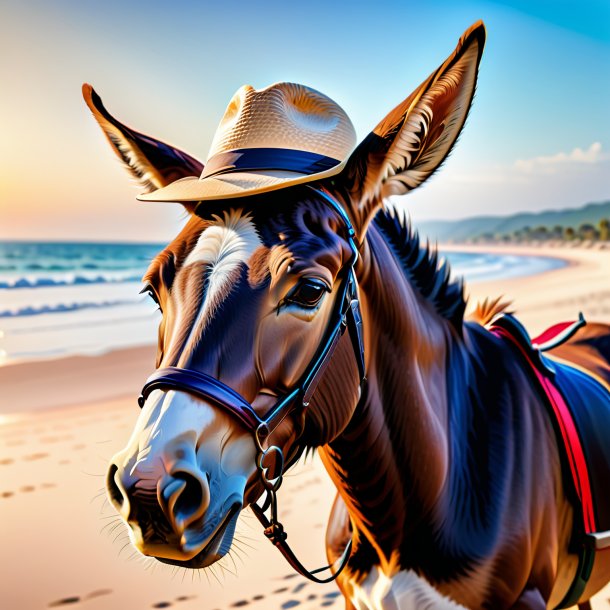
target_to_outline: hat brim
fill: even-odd
[[[230,172],[222,174],[218,174],[202,179],[193,176],[180,179],[150,193],[142,194],[137,196],[138,201],[172,202],[184,202],[205,201],[244,197],[316,181],[336,175],[344,169],[347,161],[344,161],[325,171],[313,174],[303,174],[295,172],[276,170],[264,170],[244,172]]]

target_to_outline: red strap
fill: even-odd
[[[549,378],[543,375],[534,364],[528,354],[514,337],[504,329],[499,327],[495,327],[490,330],[496,336],[509,339],[519,350],[531,368],[542,388],[553,411],[560,430],[575,489],[581,504],[583,516],[583,522],[585,533],[591,533],[596,531],[594,510],[588,470],[581,442],[571,413],[562,395]],[[559,332],[564,329],[567,325],[559,324],[542,334],[541,338],[557,327],[562,327]],[[541,341],[539,337],[535,342]]]
[[[547,329],[543,332],[537,337],[531,340],[532,344],[538,345],[542,345],[554,339],[561,333],[568,328],[574,325],[574,322],[563,322],[554,325]]]

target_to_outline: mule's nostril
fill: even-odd
[[[174,509],[176,516],[185,518],[198,511],[201,507],[204,501],[204,494],[202,481],[188,472],[182,472],[173,473],[173,477],[178,480],[183,481],[185,485],[175,502]]]
[[[115,480],[115,476],[118,471],[118,466],[112,464],[109,468],[106,480],[106,486],[108,493],[110,499],[115,506],[119,508],[123,505],[124,499],[123,495]]]

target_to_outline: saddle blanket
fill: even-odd
[[[567,491],[574,497],[576,510],[572,547],[579,558],[576,575],[565,597],[556,608],[568,608],[579,600],[587,584],[598,552],[610,552],[610,387],[600,379],[576,366],[542,354],[545,350],[560,345],[586,323],[581,315],[578,322],[557,324],[532,341],[522,324],[510,314],[500,314],[490,325],[489,329],[494,335],[516,347],[527,363],[536,385],[543,396],[556,432],[561,455]]]
[[[585,324],[583,317],[576,323],[564,323],[555,325],[533,340],[519,321],[510,314],[501,314],[491,324],[489,330],[498,337],[508,341],[518,348],[526,362],[546,403],[557,434],[568,485],[576,495],[582,514],[582,533],[591,534],[610,531],[610,389],[603,381],[573,365],[542,354],[543,351],[568,339],[581,326]]]
[[[592,510],[591,521],[588,533],[610,531],[610,392],[601,381],[575,367],[553,359],[550,364],[554,369],[554,382],[561,393],[570,412],[583,452],[587,471],[589,490],[583,485],[583,493],[590,493]],[[566,447],[565,451],[570,451],[571,447]]]
[[[502,314],[493,320],[489,328],[494,335],[516,347],[527,363],[536,385],[543,396],[556,432],[561,455],[567,491],[574,497],[576,510],[574,535],[572,545],[579,558],[576,575],[565,597],[556,608],[568,608],[579,600],[587,584],[598,552],[610,552],[610,389],[606,383],[576,366],[542,354],[546,350],[561,344],[586,323],[581,316],[578,322],[557,324],[532,341],[522,324],[510,314]]]

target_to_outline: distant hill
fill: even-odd
[[[464,241],[478,237],[485,233],[498,234],[509,234],[528,226],[532,228],[544,226],[550,229],[557,226],[578,228],[581,224],[586,223],[596,225],[603,218],[610,218],[610,200],[599,203],[590,203],[579,208],[575,208],[559,210],[551,210],[534,213],[520,213],[509,216],[479,216],[453,221],[424,221],[415,224],[421,235],[428,237],[433,241],[446,242],[450,241],[455,242]]]

